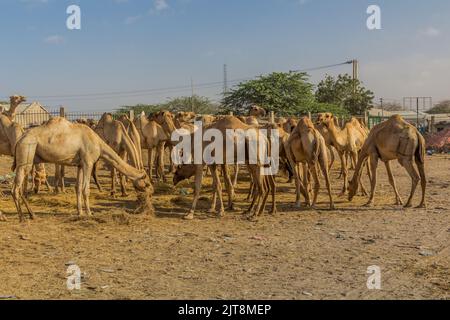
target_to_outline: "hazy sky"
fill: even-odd
[[[374,1],[358,0],[145,0],[0,0],[0,100],[14,93],[20,93],[49,106],[65,105],[69,110],[110,110],[124,104],[159,102],[173,96],[190,95],[190,78],[197,84],[213,83],[195,88],[195,92],[219,100],[222,89],[223,63],[227,64],[229,81],[275,71],[287,71],[337,63],[355,58],[360,61],[360,79],[379,97],[399,100],[404,96],[418,95],[433,96],[435,101],[450,97],[450,0],[411,1],[407,0]],[[382,30],[369,31],[366,26],[367,7],[372,4],[380,5],[382,12]],[[77,3],[81,8],[82,29],[70,31],[66,27],[66,7]],[[312,81],[316,83],[326,73],[351,72],[351,66],[342,66],[331,70],[311,72]],[[121,92],[123,94],[95,96],[89,94]],[[176,89],[147,91],[171,87]],[[51,98],[47,96],[72,96]]]

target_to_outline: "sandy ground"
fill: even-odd
[[[379,169],[379,184],[374,208],[362,208],[366,198],[357,197],[353,203],[336,198],[338,210],[327,211],[326,195],[322,189],[320,196],[322,210],[299,210],[294,207],[294,187],[285,183],[285,177],[278,178],[278,216],[265,214],[256,223],[241,219],[241,212],[247,205],[244,200],[249,183],[244,176],[239,185],[237,210],[220,219],[206,213],[210,199],[210,180],[206,182],[197,219],[193,221],[183,221],[179,216],[189,208],[192,199],[192,186],[188,181],[175,188],[169,184],[157,184],[154,200],[159,217],[130,215],[136,205],[133,191],[128,198],[111,199],[108,192],[99,193],[92,184],[91,202],[95,215],[94,219],[77,219],[74,191],[74,170],[68,172],[68,194],[56,196],[45,191],[31,197],[31,204],[38,216],[36,220],[20,224],[10,195],[10,185],[5,183],[0,187],[7,197],[0,199],[0,207],[7,215],[9,221],[0,223],[0,300],[10,297],[21,299],[303,299],[448,299],[450,295],[449,251],[450,221],[450,155],[427,157],[428,209],[405,209],[392,205],[395,200],[382,165]],[[82,273],[81,290],[69,291],[66,286],[66,270],[71,263],[78,265]],[[406,200],[411,182],[404,170],[395,163],[393,167],[402,198]],[[367,268],[373,265],[381,267],[381,290],[367,290]],[[336,167],[332,174],[333,192],[336,196],[341,186]],[[12,160],[3,156],[0,160],[0,173],[7,174]],[[100,177],[106,190],[109,186],[108,173],[102,170]],[[415,193],[415,205],[419,200],[419,193]],[[48,172],[53,176],[53,168],[49,166]]]

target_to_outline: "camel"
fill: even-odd
[[[291,134],[294,129],[296,128],[298,121],[297,121],[293,118],[288,118],[288,119],[282,122],[278,122],[280,123],[283,129],[286,133]]]
[[[152,179],[153,166],[154,162],[154,157],[157,161],[155,171],[156,178],[159,180],[161,178],[166,181],[164,170],[164,147],[166,142],[170,141],[170,135],[167,134],[163,128],[163,127],[153,120],[149,120],[143,111],[140,116],[134,119],[134,123],[140,135],[142,145],[141,147],[148,150],[148,173],[150,178]],[[154,156],[156,152],[156,157]]]
[[[18,95],[14,95],[10,97],[10,109],[6,111],[3,112],[3,114],[7,116],[11,121],[14,121],[15,120],[16,112],[17,107],[22,103],[26,101],[26,97]]]
[[[327,149],[324,138],[314,127],[314,125],[308,117],[302,117],[294,130],[285,144],[288,159],[293,169],[296,180],[296,206],[301,207],[300,196],[301,192],[304,195],[307,207],[315,208],[320,185],[319,176],[317,170],[319,165],[324,176],[329,197],[329,203],[330,209],[334,209],[334,204],[331,190],[328,167],[328,160]],[[314,180],[314,187],[313,200],[311,205],[309,193],[309,176],[308,167],[311,172]],[[303,181],[302,183],[298,164],[303,164]]]
[[[256,116],[240,116],[239,119],[240,120],[245,124],[252,126],[258,126],[259,124],[259,122]]]
[[[374,197],[377,180],[377,166],[379,160],[384,161],[391,186],[393,187],[396,198],[395,205],[401,205],[402,201],[398,192],[389,162],[396,159],[406,170],[411,177],[412,183],[410,195],[405,205],[405,209],[412,206],[412,201],[417,185],[420,179],[422,191],[422,197],[418,208],[425,208],[426,177],[424,168],[425,154],[425,140],[415,127],[408,123],[400,115],[395,115],[386,121],[375,126],[371,131],[361,150],[353,178],[351,181],[349,191],[349,201],[352,201],[358,189],[358,181],[361,174],[364,163],[369,159],[372,175],[370,196],[366,206],[372,206],[374,202]],[[415,162],[418,170],[418,174],[413,164]]]
[[[64,118],[56,117],[51,119],[41,126],[31,129],[24,134],[21,139],[17,142],[13,168],[16,174],[12,191],[13,198],[18,212],[20,221],[24,220],[21,203],[21,199],[25,205],[31,220],[35,216],[23,194],[23,184],[24,180],[34,164],[45,163],[53,163],[68,166],[74,166],[78,167],[76,190],[78,216],[84,216],[84,208],[88,216],[92,216],[89,201],[90,186],[89,182],[94,163],[101,159],[124,175],[131,179],[143,211],[152,212],[151,196],[153,189],[146,173],[129,165],[91,129],[84,125],[71,123]]]
[[[139,154],[136,147],[128,134],[127,130],[122,122],[113,119],[112,114],[108,113],[105,113],[95,128],[95,132],[111,147],[125,162],[128,156],[132,165],[139,170],[143,168],[142,161],[139,157]],[[116,170],[113,166],[111,169],[111,194],[114,198],[116,190]],[[125,176],[121,175],[120,178],[121,192],[123,197],[129,196],[127,195],[125,183]],[[96,168],[95,166],[94,175],[96,178]]]
[[[340,195],[342,196],[347,192],[348,186],[348,167],[346,159],[346,152],[350,153],[352,161],[356,164],[358,157],[358,153],[361,149],[367,136],[362,130],[360,125],[355,125],[356,119],[350,121],[345,124],[344,128],[340,129],[337,125],[336,118],[330,113],[325,113],[321,119],[321,122],[328,131],[330,140],[333,146],[338,152],[340,158],[344,183],[342,191]],[[361,184],[362,191],[365,192],[363,185]]]
[[[249,219],[255,219],[264,211],[268,196],[272,193],[272,214],[276,214],[275,193],[275,181],[273,175],[265,176],[261,175],[262,163],[252,164],[248,163],[248,138],[246,138],[246,144],[247,148],[246,155],[246,164],[254,185],[256,186],[252,203],[246,212]],[[204,169],[205,164],[184,164],[178,166],[173,179],[175,185],[185,179],[195,176],[194,197],[191,208],[184,218],[188,220],[193,220],[197,202],[200,196]],[[226,129],[232,129],[236,130],[240,129],[245,131],[256,128],[246,125],[240,120],[233,116],[226,116],[221,118],[209,127],[204,128],[204,130],[211,129],[216,129],[220,131],[225,138],[226,136]],[[213,179],[213,198],[210,213],[215,211],[217,199],[219,200],[218,216],[224,215],[224,209],[222,197],[222,188],[219,175],[217,171],[218,164],[207,165],[210,167]],[[225,184],[228,194],[228,209],[233,209],[234,189],[231,181],[226,162],[226,143],[224,140],[223,151],[224,158],[223,163],[219,165],[222,167]],[[191,132],[191,140],[194,136]],[[208,144],[204,143],[203,148]],[[266,138],[261,136],[259,138]]]
[[[266,116],[266,110],[261,107],[256,105],[252,105],[250,108],[249,112],[249,116],[253,116],[257,118],[264,117]]]
[[[181,126],[182,123],[189,123],[193,121],[196,117],[196,115],[194,112],[190,112],[180,111],[181,112],[177,112],[174,118],[175,125]]]
[[[118,119],[124,126],[136,149],[137,153],[138,160],[140,163],[138,167],[143,168],[142,148],[141,143],[141,137],[138,130],[133,122],[126,114],[122,114]]]
[[[196,121],[198,121],[202,122],[203,127],[209,126],[210,125],[214,123],[217,119],[218,118],[212,115],[201,115],[203,116],[198,116],[196,117]]]

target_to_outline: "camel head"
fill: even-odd
[[[320,113],[318,117],[316,122],[319,126],[320,124],[324,125],[327,128],[329,128],[330,124],[336,124],[337,120],[333,114],[331,113]]]
[[[11,106],[17,106],[26,101],[26,97],[19,95],[14,95],[10,97],[10,102]]]
[[[351,202],[358,191],[358,183],[356,183],[357,179],[353,178],[350,182],[349,184],[348,191],[348,200]]]
[[[294,119],[290,118],[289,119],[285,121],[282,125],[282,127],[286,132],[290,134],[294,130],[297,125],[297,123]]]
[[[256,105],[252,105],[250,108],[249,112],[249,116],[261,117],[265,117],[266,115],[266,110]]]
[[[142,172],[142,176],[138,178],[133,181],[133,185],[136,190],[140,192],[145,192],[149,190],[147,189],[151,189],[152,185],[148,176],[146,172]]]
[[[181,165],[178,165],[174,174],[173,180],[173,184],[176,186],[178,183],[191,177],[194,176],[195,172],[195,165],[191,164],[185,164]]]
[[[179,121],[180,122],[189,122],[196,118],[196,114],[193,112],[185,112],[181,111],[176,114],[175,119]]]

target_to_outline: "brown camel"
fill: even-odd
[[[23,184],[24,180],[34,164],[45,163],[54,163],[67,166],[78,166],[77,182],[76,187],[78,215],[83,216],[83,202],[87,215],[92,216],[89,201],[90,186],[89,182],[94,163],[101,159],[132,180],[134,186],[141,204],[140,208],[146,211],[152,211],[151,196],[153,189],[146,173],[129,165],[124,161],[91,129],[84,125],[72,123],[63,118],[56,117],[39,127],[28,130],[17,143],[13,169],[16,174],[12,192],[13,198],[21,221],[23,221],[21,199],[24,203],[31,218],[35,217],[23,193]]]
[[[252,105],[249,110],[249,116],[253,116],[257,118],[264,117],[266,116],[266,110],[261,107],[256,105]]]
[[[379,159],[385,163],[390,183],[393,187],[396,198],[396,204],[402,204],[390,166],[389,161],[397,159],[406,170],[412,179],[411,193],[405,206],[407,208],[412,206],[412,201],[418,182],[421,181],[422,195],[421,201],[418,208],[425,208],[425,203],[426,179],[424,166],[425,156],[425,140],[415,127],[404,121],[402,117],[398,115],[394,115],[388,120],[375,126],[371,131],[362,149],[356,166],[355,173],[351,181],[349,191],[349,200],[351,201],[357,192],[358,186],[358,181],[361,174],[364,163],[369,159],[372,174],[371,183],[371,191],[369,200],[366,206],[373,205],[377,179],[377,167]],[[415,162],[418,170],[418,174],[413,164]]]
[[[134,119],[134,123],[141,137],[142,148],[148,150],[148,173],[150,178],[152,179],[152,175],[154,164],[154,160],[156,159],[155,175],[158,180],[161,178],[166,181],[164,170],[164,147],[167,142],[170,141],[170,136],[165,131],[162,126],[158,124],[155,120],[149,120],[143,111],[140,116]]]
[[[315,207],[320,186],[319,176],[317,170],[320,165],[325,180],[330,202],[330,209],[334,209],[334,204],[331,190],[328,167],[328,161],[327,148],[323,137],[314,127],[314,125],[308,117],[302,117],[294,130],[285,144],[288,158],[294,171],[296,182],[296,205],[300,208],[300,194],[304,195],[307,207]],[[314,182],[314,187],[313,200],[311,205],[309,193],[309,169],[311,171]],[[302,180],[298,165],[300,162],[303,166],[303,178]]]
[[[143,168],[142,161],[139,157],[139,154],[136,147],[128,134],[127,130],[122,122],[113,119],[112,114],[108,113],[105,113],[95,128],[95,131],[125,162],[128,156],[132,165],[139,170]],[[111,195],[115,197],[116,187],[116,169],[111,166]],[[127,196],[125,181],[125,176],[120,175],[121,195],[125,197]]]
[[[3,112],[3,114],[7,116],[11,121],[14,121],[15,120],[16,112],[17,107],[22,103],[26,101],[26,97],[18,95],[14,95],[10,97],[10,109],[6,111]]]
[[[344,185],[341,194],[342,196],[347,192],[348,186],[348,165],[346,159],[346,152],[350,153],[352,161],[356,164],[358,157],[358,153],[361,149],[367,137],[361,128],[360,125],[356,126],[353,120],[350,121],[345,124],[344,128],[340,129],[336,124],[337,122],[335,117],[330,113],[325,113],[325,114],[321,122],[328,131],[330,140],[337,151],[339,155],[342,166]],[[363,185],[361,183],[362,191],[365,192]]]
[[[272,214],[276,214],[275,195],[275,183],[274,176],[265,176],[261,174],[262,164],[252,164],[248,163],[248,145],[249,141],[246,136],[246,164],[253,182],[256,187],[252,203],[246,213],[250,219],[254,219],[264,211],[268,196],[272,193]],[[190,210],[184,218],[189,220],[194,218],[194,214],[201,190],[204,169],[205,164],[183,164],[178,167],[174,175],[174,185],[185,179],[195,176],[194,199]],[[223,137],[226,137],[226,130],[230,129],[247,131],[256,128],[244,124],[241,120],[233,116],[227,116],[219,119],[213,125],[203,128],[204,132],[209,129],[215,129],[221,132]],[[209,165],[213,179],[213,191],[214,189],[212,204],[210,211],[214,213],[216,206],[216,201],[219,200],[219,207],[218,212],[219,216],[223,215],[224,209],[222,197],[222,188],[219,175],[217,171],[217,164]],[[233,209],[234,190],[228,170],[226,162],[226,141],[224,141],[223,150],[223,164],[219,164],[222,167],[225,184],[228,194],[228,208]],[[209,144],[204,142],[202,148]],[[193,139],[193,133],[190,138]],[[235,150],[237,149],[237,145],[235,145]],[[236,157],[233,162],[236,163]],[[259,138],[266,138],[261,136]]]

